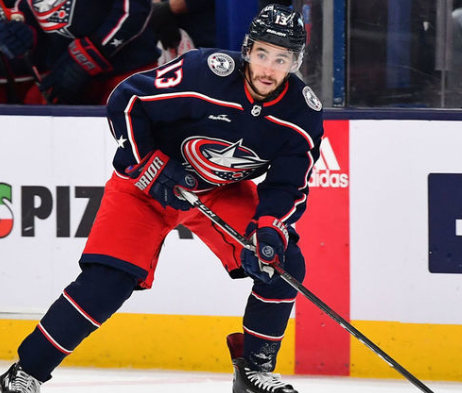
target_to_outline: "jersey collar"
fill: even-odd
[[[274,105],[277,103],[284,97],[288,90],[289,85],[289,81],[285,81],[285,86],[277,97],[270,101],[262,103],[263,107],[266,107]],[[250,103],[250,104],[254,104],[256,102],[255,101],[251,95],[246,82],[244,78],[244,88],[246,96]]]

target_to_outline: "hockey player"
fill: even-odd
[[[34,65],[43,79],[39,89],[47,96],[50,103],[61,104],[82,104],[105,105],[110,93],[119,82],[134,72],[155,68],[160,53],[156,46],[156,35],[148,26],[153,0],[71,0],[63,1],[17,0],[11,15],[17,16],[11,21],[0,20],[0,54],[7,65],[2,68],[8,69],[15,88],[21,101],[28,104],[43,104],[41,95],[32,80],[30,66]],[[1,87],[5,85],[5,74],[0,68],[0,102],[6,103]]]
[[[37,393],[41,384],[51,378],[51,373],[80,342],[110,317],[137,288],[150,288],[162,244],[167,234],[179,224],[191,229],[217,256],[232,278],[251,277],[254,282],[243,317],[243,332],[227,336],[235,371],[233,393],[296,393],[295,389],[272,373],[297,292],[275,273],[270,265],[278,260],[293,277],[302,282],[305,272],[305,262],[297,243],[299,237],[292,226],[305,211],[310,173],[318,156],[323,129],[321,104],[309,87],[294,75],[301,63],[305,44],[305,31],[301,14],[283,6],[269,5],[256,16],[242,45],[242,53],[212,49],[193,50],[152,71],[135,74],[120,84],[112,93],[108,102],[108,116],[111,130],[118,146],[113,163],[116,170],[106,186],[102,203],[80,260],[81,273],[52,305],[33,332],[22,342],[18,350],[19,360],[0,379],[1,392]],[[192,190],[214,211],[238,230],[251,238],[257,247],[255,253],[244,248],[174,192],[177,186]],[[264,174],[265,178],[257,187],[252,180]]]

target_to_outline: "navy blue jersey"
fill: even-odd
[[[37,33],[36,38],[36,43],[33,53],[35,64],[42,70],[49,70],[60,56],[67,48],[70,42],[77,38],[89,37],[92,42],[111,63],[114,69],[114,73],[119,74],[155,63],[159,55],[154,34],[150,29],[146,29],[150,17],[152,0],[53,0],[49,1],[37,0],[18,0],[15,7],[25,15],[26,23],[34,27]]]
[[[107,108],[110,125],[118,146],[113,163],[118,174],[124,177],[126,168],[139,162],[150,151],[157,149],[183,164],[199,178],[199,190],[205,190],[267,175],[258,187],[259,204],[255,218],[268,215],[277,217],[288,224],[294,223],[305,210],[310,172],[318,157],[323,128],[321,104],[309,87],[294,75],[290,76],[281,93],[271,101],[263,103],[254,101],[247,89],[243,75],[239,69],[241,62],[239,53],[214,49],[201,49],[191,51],[157,69],[132,75],[116,88],[109,99]]]

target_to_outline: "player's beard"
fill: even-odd
[[[255,87],[254,81],[258,80],[258,77],[255,77],[255,75],[251,69],[251,67],[247,66],[246,79],[251,88],[254,92],[254,93],[263,98],[260,100],[264,100],[271,96],[279,88],[282,83],[281,84],[277,84],[277,80],[274,80],[276,79],[269,77],[265,78],[271,80],[269,81],[274,81],[276,84],[275,88],[266,93],[261,92],[256,86]]]

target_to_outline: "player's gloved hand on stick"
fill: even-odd
[[[168,0],[160,3],[153,3],[150,24],[151,28],[161,42],[164,49],[173,49],[177,47],[181,40],[181,35],[175,15],[171,10]]]
[[[270,265],[274,263],[280,263],[282,266],[284,262],[284,254],[287,248],[289,237],[286,225],[275,217],[268,216],[264,216],[259,218],[257,222],[253,221],[249,224],[246,230],[246,234],[255,246],[256,248],[255,252],[244,248],[241,253],[241,263],[243,268],[251,277],[259,279],[264,282],[268,283],[274,278],[274,270]]]
[[[112,66],[105,58],[94,44],[87,38],[80,38],[71,42],[66,50],[54,65],[50,73],[43,80],[41,84],[40,89],[48,98],[51,103],[60,104],[68,104],[79,103],[82,91],[92,77],[101,73],[112,70]]]
[[[31,49],[34,43],[34,33],[33,28],[20,21],[0,21],[0,51],[6,55],[10,59],[12,59],[21,56],[30,49]]]
[[[126,173],[131,179],[135,186],[148,195],[152,196],[164,207],[169,206],[175,209],[184,211],[189,210],[194,207],[190,203],[182,198],[174,189],[179,186],[189,190],[194,190],[197,186],[197,179],[179,163],[169,157],[159,150],[156,150],[147,155],[139,164],[130,167],[126,169]]]

